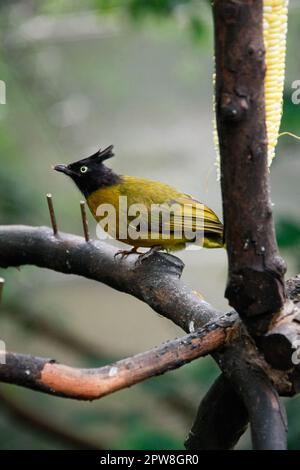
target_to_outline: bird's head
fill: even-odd
[[[109,186],[118,182],[119,178],[112,170],[103,164],[104,161],[114,156],[112,144],[103,150],[100,150],[88,157],[67,165],[63,164],[58,164],[54,166],[54,170],[61,172],[68,176],[72,179],[83,194],[87,197],[96,190],[104,186]]]

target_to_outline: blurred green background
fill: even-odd
[[[80,195],[67,179],[51,170],[52,164],[69,162],[88,155],[100,147],[114,143],[116,156],[111,163],[116,172],[147,177],[167,182],[197,197],[221,215],[220,189],[215,170],[215,154],[212,135],[213,53],[212,19],[209,2],[204,0],[24,0],[0,2],[1,39],[0,79],[5,81],[7,89],[7,105],[0,105],[0,224],[49,225],[45,194],[52,192],[60,230],[82,233],[79,206]],[[92,403],[85,403],[47,396],[12,386],[0,386],[0,449],[55,449],[87,447],[118,449],[182,449],[200,399],[219,372],[210,357]],[[70,365],[92,367],[142,351],[182,334],[180,330],[137,300],[95,282],[31,267],[0,272],[6,280],[0,318],[0,336],[9,350],[55,358]],[[288,276],[300,270],[299,174],[300,143],[282,136],[271,171],[273,204],[279,245],[288,264]],[[183,278],[218,308],[228,308],[223,296],[226,274],[226,253],[222,250],[178,253],[186,264]],[[290,9],[285,100],[282,129],[300,134],[300,107],[291,103],[291,83],[300,77],[298,38],[300,27],[300,2],[292,0]],[[300,448],[300,398],[288,400],[290,448]],[[249,448],[249,434],[239,443],[239,448]],[[95,236],[95,223],[90,219],[91,232]]]

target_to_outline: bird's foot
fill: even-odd
[[[129,255],[134,254],[139,254],[140,256],[144,254],[137,251],[137,247],[133,247],[131,250],[119,250],[116,254],[115,252],[114,258],[121,257],[121,260],[128,257]]]
[[[138,258],[135,263],[137,265],[141,264],[144,260],[149,258],[155,254],[157,252],[161,250],[162,250],[162,246],[158,245],[151,247],[147,252],[140,254]]]

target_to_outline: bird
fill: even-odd
[[[124,257],[137,253],[141,260],[161,250],[169,252],[180,250],[191,244],[201,245],[206,248],[224,248],[224,234],[223,225],[214,211],[191,196],[178,190],[167,184],[133,176],[119,175],[103,163],[114,156],[113,145],[100,150],[88,157],[69,164],[56,164],[53,169],[70,177],[83,195],[94,218],[110,236],[131,246],[131,250],[119,250],[116,255]],[[107,219],[99,209],[102,205],[113,208],[112,212],[115,216],[114,223],[107,223]],[[137,250],[141,247],[150,249],[144,253]],[[127,209],[131,207],[140,209],[135,213]],[[120,200],[126,200],[126,205],[120,204]],[[124,233],[124,222],[126,229]]]

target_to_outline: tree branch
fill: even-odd
[[[208,322],[216,320],[221,314],[187,287],[180,279],[184,264],[174,256],[163,253],[158,253],[144,260],[143,264],[135,264],[138,255],[132,255],[126,259],[113,258],[117,250],[108,244],[97,241],[86,242],[84,238],[59,232],[58,236],[53,236],[52,230],[46,227],[10,226],[0,226],[0,267],[18,266],[29,264],[58,271],[67,274],[75,274],[104,283],[120,291],[128,293],[145,302],[157,312],[172,321],[184,330],[188,332],[203,326]]]
[[[101,368],[87,369],[74,368],[57,363],[53,360],[12,353],[6,353],[6,364],[0,365],[0,381],[21,386],[54,395],[85,400],[91,400],[96,399],[133,385],[153,376],[162,374],[170,370],[175,369],[199,357],[205,356],[223,346],[230,335],[230,330],[235,328],[235,315],[231,317],[225,316],[217,322],[209,324],[193,333],[179,339],[173,340],[150,351],[142,353]]]
[[[281,310],[281,315],[274,320],[272,327],[267,333],[259,338],[258,343],[260,348],[263,352],[268,362],[275,368],[282,370],[287,370],[292,368],[299,363],[298,351],[300,346],[300,276],[289,279],[286,283],[287,289],[287,294],[290,301],[285,303],[285,308]]]
[[[49,340],[57,343],[60,347],[65,348],[77,355],[79,354],[86,360],[93,360],[94,363],[102,364],[113,360],[117,360],[113,356],[106,353],[100,348],[93,345],[79,338],[70,331],[51,321],[40,312],[34,312],[25,305],[22,306],[14,302],[9,302],[9,306],[5,305],[5,312],[1,313],[7,314],[7,318],[17,321],[26,331],[35,333],[44,336]],[[190,419],[194,413],[194,408],[184,395],[181,390],[173,390],[171,394],[160,394],[159,399],[164,405],[174,413],[179,414],[186,419]],[[148,388],[144,389],[149,392]]]
[[[251,354],[247,356],[243,353],[243,341],[239,347],[238,367],[235,364],[237,353],[233,343],[240,337],[241,324],[235,311],[223,316],[195,293],[190,291],[180,280],[183,264],[174,256],[159,254],[147,259],[142,265],[135,265],[136,256],[122,261],[114,259],[115,250],[107,244],[98,242],[86,242],[82,238],[67,234],[60,234],[54,237],[49,228],[40,228],[13,226],[0,228],[0,266],[5,267],[26,264],[33,264],[70,274],[78,274],[107,284],[121,291],[129,293],[149,304],[156,311],[168,318],[187,331],[196,329],[196,333],[153,350],[99,369],[76,369],[61,365],[49,360],[27,356],[8,354],[6,365],[0,367],[0,380],[57,395],[81,399],[95,399],[134,384],[151,376],[160,374],[202,355],[212,353],[223,371],[238,393],[246,388],[243,384],[251,385],[255,384],[256,390],[260,390],[265,401],[262,415],[277,425],[277,434],[268,433],[273,438],[269,441],[264,434],[260,433],[261,420],[255,415],[262,410],[259,405],[250,410],[255,403],[255,390],[241,395],[251,420],[253,436],[253,441],[258,448],[284,448],[284,422],[275,387],[281,395],[293,395],[299,388],[299,371],[294,369],[282,372],[271,368],[261,356],[252,340],[253,346]],[[237,374],[230,375],[231,368],[249,371],[250,380]],[[239,433],[243,429],[238,425],[232,427],[230,442],[234,437],[234,432]],[[256,375],[270,377],[271,382],[256,380]],[[220,430],[220,435],[211,438],[225,441],[224,435]],[[214,353],[216,349],[223,347],[226,343],[225,352]],[[207,318],[211,320],[210,324],[202,327]],[[253,368],[260,373],[251,375]]]
[[[287,292],[289,300],[273,327],[268,333],[259,338],[259,344],[264,353],[264,357],[241,323],[240,329],[231,330],[235,336],[225,348],[213,355],[224,373],[224,377],[220,376],[201,403],[195,420],[186,443],[187,450],[218,449],[228,449],[233,447],[245,429],[249,415],[251,422],[252,439],[254,448],[259,449],[285,449],[287,428],[285,412],[280,402],[278,395],[289,396],[299,393],[300,388],[299,367],[298,362],[292,363],[293,353],[299,346],[299,342],[292,341],[299,335],[300,276],[287,280]]]
[[[246,321],[258,316],[258,321],[254,324],[247,323],[256,334],[267,330],[272,318],[282,307],[285,301],[284,280],[285,264],[278,254],[271,208],[267,154],[267,141],[265,120],[264,87],[265,68],[263,34],[263,0],[228,1],[214,0],[213,4],[215,31],[216,81],[216,110],[221,159],[221,181],[225,230],[229,267],[229,276],[225,295],[231,304]]]
[[[193,451],[204,450],[220,450],[233,449],[241,436],[246,430],[248,423],[248,414],[241,398],[232,387],[222,373],[217,379],[201,402],[193,425],[185,444],[187,450]]]
[[[225,349],[220,356],[217,352],[215,356],[222,365],[222,369],[225,375],[241,398],[246,408],[250,421],[253,449],[260,450],[285,450],[287,445],[287,422],[284,408],[280,402],[279,396],[266,371],[266,369],[256,354],[256,346],[245,331],[238,340],[228,348]]]
[[[146,259],[142,265],[134,264],[137,258],[134,254],[126,260],[119,260],[114,258],[116,250],[108,244],[95,241],[86,242],[82,237],[61,233],[57,236],[53,236],[51,229],[22,226],[0,226],[0,267],[17,266],[25,264],[31,264],[59,271],[68,274],[78,274],[104,283],[121,291],[129,293],[149,304],[155,311],[168,318],[188,332],[202,327],[206,323],[219,323],[222,330],[222,315],[180,281],[183,264],[179,259],[173,256],[160,253]],[[279,393],[287,395],[294,393],[298,390],[299,374],[297,370],[295,375],[290,375],[290,384],[284,383]],[[236,313],[232,312],[225,318],[234,324],[238,318]],[[292,393],[291,386],[296,386]],[[276,357],[276,351],[272,354]]]

